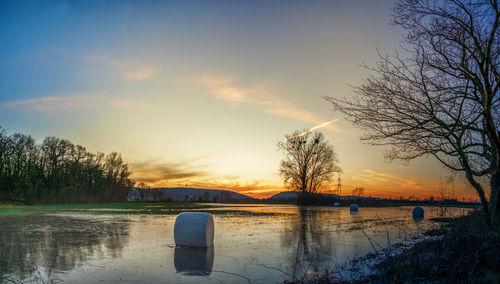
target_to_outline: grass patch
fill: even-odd
[[[309,279],[297,279],[287,280],[282,283],[402,283],[500,283],[500,233],[492,231],[486,227],[484,213],[478,209],[468,215],[455,218],[435,218],[443,222],[439,228],[431,229],[423,234],[429,237],[396,254],[385,254],[381,262],[376,260],[377,254],[369,254],[363,258],[352,260],[353,267],[346,266],[342,272],[346,272],[352,276],[345,278],[339,272],[334,270],[320,273]],[[358,274],[362,269],[368,271],[368,275]],[[361,261],[360,267],[355,265]]]
[[[435,240],[428,240],[418,243],[412,248],[398,255],[388,258],[374,267],[380,272],[367,282],[378,283],[500,283],[500,277],[500,236],[487,229],[482,212],[474,212],[469,215],[446,221],[445,227],[439,232],[435,231],[437,235],[441,234],[442,238]]]
[[[449,223],[453,222],[455,218],[443,217],[436,217],[428,219],[431,221],[443,223]]]
[[[439,203],[433,204],[426,203],[410,202],[399,202],[395,203],[387,202],[388,203],[383,202],[377,203],[379,202],[369,203],[357,203],[355,201],[348,203],[344,202],[343,200],[344,204],[340,206],[344,206],[348,207],[351,203],[355,203],[360,207],[394,207],[413,206],[413,207],[417,206],[428,207],[426,206],[435,207],[439,207],[462,208],[481,208],[481,206],[479,205],[461,204],[437,204]]]
[[[243,210],[225,210],[220,208],[228,207],[226,204],[216,205],[212,204],[200,203],[172,202],[156,203],[143,202],[141,203],[129,202],[123,202],[121,203],[99,204],[74,204],[52,205],[11,206],[0,207],[0,216],[11,215],[41,214],[52,213],[79,213],[101,215],[176,215],[186,211],[197,212],[204,212],[219,215],[229,214],[242,216],[253,215],[257,215],[274,216],[278,213],[255,212],[251,212]]]
[[[172,202],[164,203],[140,203],[124,202],[122,203],[98,204],[73,204],[51,205],[12,206],[5,206],[0,208],[0,215],[27,214],[49,213],[58,212],[81,212],[99,214],[177,214],[186,210],[196,210],[214,208],[217,206],[200,203],[176,203]]]

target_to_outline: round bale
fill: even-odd
[[[357,212],[358,210],[358,205],[356,204],[351,204],[350,207],[350,211],[353,212]]]
[[[335,202],[334,205],[334,207],[339,207],[340,206],[339,202]]]
[[[174,239],[177,246],[192,247],[209,247],[213,246],[214,234],[214,224],[212,215],[208,213],[194,212],[184,212],[177,216],[174,227]]]
[[[423,218],[424,216],[424,209],[422,207],[418,206],[416,206],[413,210],[412,212],[413,218]]]

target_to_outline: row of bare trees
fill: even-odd
[[[99,153],[95,154],[88,151],[80,145],[75,145],[67,140],[54,137],[47,137],[41,144],[37,144],[34,138],[28,135],[20,134],[7,135],[5,131],[0,128],[0,200],[20,201],[28,204],[41,203],[76,203],[124,201],[133,182],[129,177],[131,172],[118,153],[113,153],[106,155]]]

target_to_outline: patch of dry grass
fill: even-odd
[[[436,229],[428,234],[433,235],[442,235],[442,239],[426,240],[418,243],[410,249],[405,251],[398,255],[386,259],[374,267],[379,272],[367,282],[378,283],[495,283],[500,283],[500,239],[498,234],[487,229],[482,212],[474,212],[469,215],[457,218],[449,222],[445,229]]]

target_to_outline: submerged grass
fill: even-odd
[[[0,209],[0,215],[23,214],[62,212],[87,212],[109,214],[117,214],[125,212],[128,213],[137,213],[135,214],[154,212],[160,213],[161,212],[179,212],[186,209],[191,210],[210,208],[215,207],[211,205],[196,203],[175,203],[171,202],[165,203],[134,203],[125,202],[121,203],[99,204],[73,204],[51,205],[40,205],[18,206],[5,206]]]
[[[239,210],[229,210],[219,209],[226,207],[225,204],[218,205],[202,203],[170,202],[157,203],[139,202],[124,202],[120,203],[100,204],[74,204],[52,205],[6,206],[0,207],[0,216],[5,215],[18,215],[33,214],[56,213],[80,213],[102,215],[110,214],[117,215],[176,215],[186,211],[205,212],[220,215],[228,214],[237,215],[276,215],[276,213],[254,212]]]
[[[436,217],[434,218],[433,218],[428,219],[435,222],[446,223],[450,223],[454,221],[454,218],[446,217]]]

